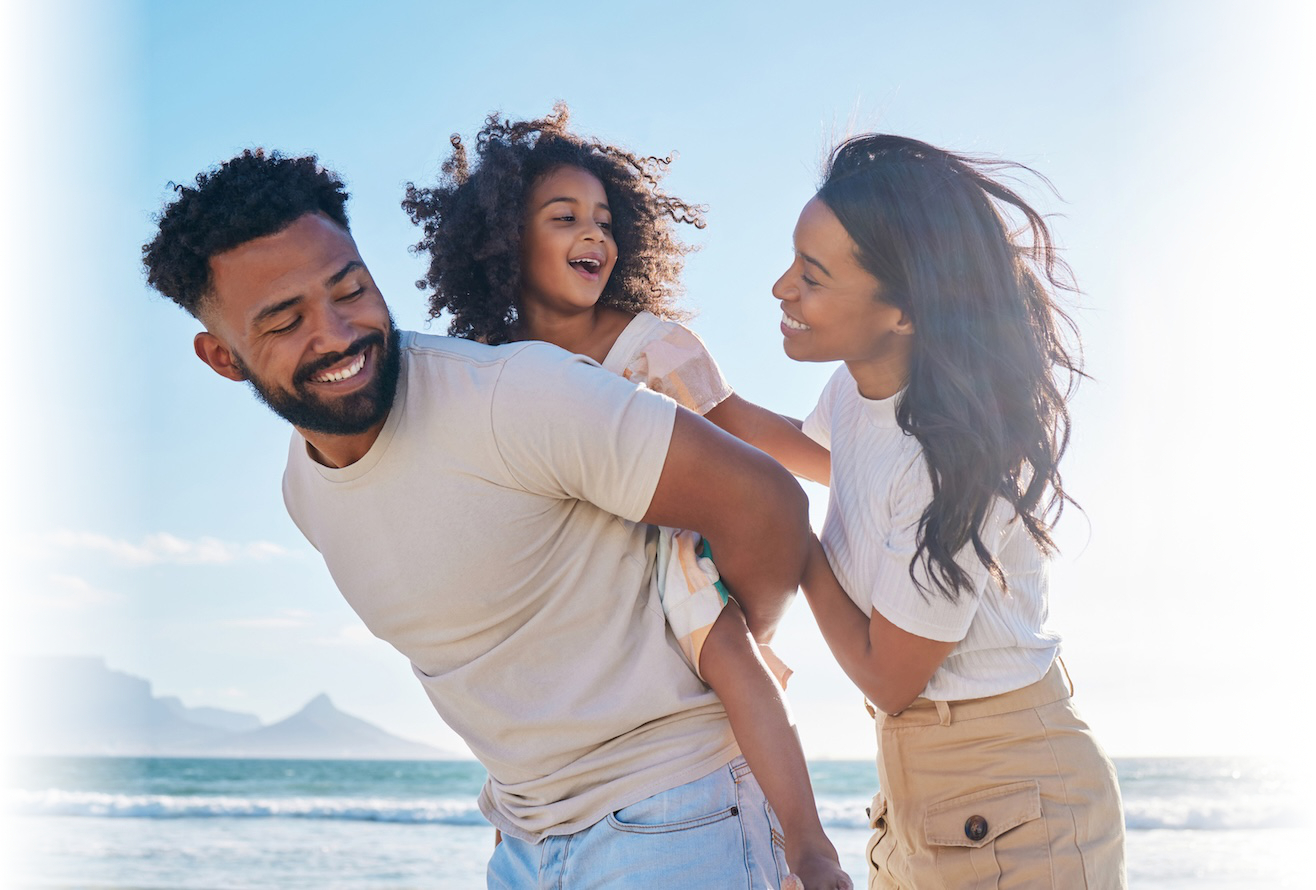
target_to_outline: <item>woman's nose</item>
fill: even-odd
[[[789,270],[779,277],[773,285],[771,289],[772,294],[776,299],[784,301],[792,299],[796,296],[796,290],[788,283]]]

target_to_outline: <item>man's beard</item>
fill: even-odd
[[[294,375],[292,393],[257,377],[235,356],[235,365],[243,372],[255,395],[278,415],[299,429],[326,435],[349,436],[366,432],[386,418],[394,401],[400,369],[399,335],[390,318],[387,335],[376,333],[357,340],[346,350],[300,367]],[[306,387],[312,377],[352,356],[358,355],[372,346],[376,346],[377,366],[374,378],[364,389],[326,401]]]

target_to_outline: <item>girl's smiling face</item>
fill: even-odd
[[[617,250],[611,231],[611,214],[603,185],[597,177],[581,168],[568,166],[555,169],[541,177],[531,188],[526,200],[526,214],[521,235],[521,275],[520,298],[523,310],[572,314],[596,306],[616,262]]]
[[[817,196],[807,203],[794,230],[794,261],[773,286],[772,293],[781,302],[783,346],[788,356],[797,361],[845,361],[866,398],[886,398],[899,390],[907,374],[914,327],[903,311],[882,299],[882,283],[859,264],[856,245],[834,213]]]

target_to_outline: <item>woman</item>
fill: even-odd
[[[832,153],[821,189],[800,214],[793,263],[772,289],[782,305],[785,352],[798,361],[841,361],[804,430],[831,450],[831,496],[820,547],[816,544],[803,590],[840,666],[876,707],[881,791],[871,812],[870,887],[1124,887],[1123,822],[1114,769],[1070,704],[1071,689],[1057,659],[1059,638],[1046,630],[1046,558],[1055,550],[1050,531],[1067,497],[1058,467],[1068,435],[1067,398],[1080,369],[1063,336],[1074,328],[1054,300],[1058,291],[1071,289],[1042,216],[988,173],[1009,165],[978,162],[910,139],[873,134],[848,140]],[[1016,238],[1006,214],[1017,216],[1028,239]]]

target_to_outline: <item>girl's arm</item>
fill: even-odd
[[[827,486],[830,476],[830,452],[803,433],[800,422],[777,414],[733,394],[708,411],[704,416],[727,432],[768,454],[796,475]]]
[[[804,578],[801,586],[821,632],[842,669],[873,704],[887,714],[898,714],[920,695],[937,669],[958,643],[935,641],[906,632],[888,621],[876,609],[867,616],[856,606],[837,581],[820,543],[814,536]]]
[[[823,832],[800,742],[791,721],[783,693],[763,661],[734,599],[722,609],[704,644],[699,659],[700,672],[724,703],[732,730],[750,768],[781,823],[785,837],[786,858],[792,872],[803,881],[806,890],[851,890],[852,884],[840,865],[836,850]]]

